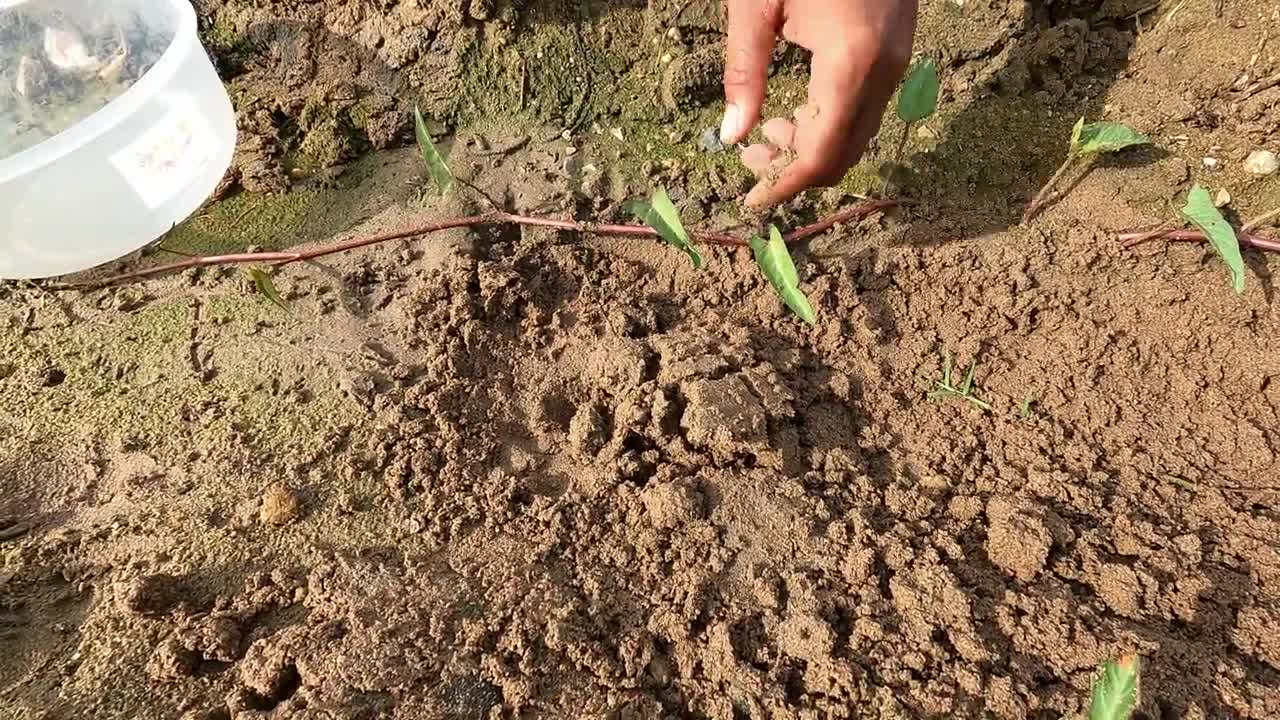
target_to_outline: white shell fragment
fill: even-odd
[[[1244,163],[1244,169],[1251,174],[1261,176],[1265,176],[1273,174],[1280,170],[1280,160],[1275,153],[1267,150],[1256,150],[1250,154]]]
[[[104,67],[103,61],[90,55],[80,35],[73,31],[46,28],[44,39],[44,52],[50,63],[63,72],[87,73],[97,72]]]

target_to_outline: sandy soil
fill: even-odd
[[[1237,297],[1212,251],[1184,243],[1121,248],[1118,231],[1163,220],[1193,181],[1230,192],[1232,213],[1245,218],[1280,205],[1280,178],[1251,178],[1241,166],[1251,150],[1280,147],[1280,86],[1251,93],[1252,83],[1280,72],[1280,5],[1264,2],[1174,2],[1133,17],[1149,3],[929,2],[924,3],[919,47],[942,60],[945,112],[915,131],[894,191],[917,202],[832,231],[795,249],[802,284],[819,311],[813,329],[789,316],[740,250],[707,249],[707,268],[649,240],[593,238],[543,228],[456,230],[288,268],[275,277],[291,313],[257,296],[243,268],[191,271],[125,288],[57,294],[20,284],[0,290],[0,661],[0,718],[350,719],[1079,717],[1098,664],[1127,651],[1144,656],[1142,718],[1280,717],[1280,461],[1280,326],[1274,308],[1276,258],[1248,251],[1248,290]],[[196,2],[242,112],[243,145],[227,195],[163,242],[184,252],[281,246],[376,232],[476,210],[479,199],[427,193],[404,115],[420,95],[444,134],[454,170],[519,212],[620,220],[619,201],[666,184],[691,223],[727,224],[744,183],[731,158],[699,149],[701,130],[714,122],[716,5],[518,8],[506,3]],[[1082,114],[1131,122],[1157,145],[1101,163],[1028,228],[1016,225],[1023,206],[1060,161],[1070,125]],[[573,42],[617,48],[616,63],[583,66],[593,92],[576,100],[536,67],[471,108],[468,69],[540,47],[549,61]],[[879,147],[845,186],[797,202],[786,214],[797,225],[878,184]],[[963,368],[976,361],[977,395],[993,409],[926,397],[946,352]],[[780,54],[777,85],[800,87],[793,53]],[[118,264],[129,268],[173,258],[155,248]],[[489,112],[522,95],[524,109],[501,120]]]

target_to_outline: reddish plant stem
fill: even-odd
[[[1207,242],[1208,238],[1200,231],[1171,229],[1164,232],[1156,233],[1148,232],[1133,232],[1121,234],[1119,239],[1126,247],[1150,240],[1159,239],[1180,242]],[[1238,233],[1237,238],[1240,245],[1266,251],[1280,252],[1280,240],[1267,238],[1247,233]]]
[[[251,263],[268,263],[278,267],[386,242],[405,239],[450,229],[491,225],[521,225],[557,228],[586,234],[657,237],[657,232],[648,226],[636,225],[600,224],[550,218],[532,217],[500,212],[462,217],[366,237],[350,239],[305,250],[255,253],[242,253],[195,257],[82,283],[59,283],[43,286],[48,290],[90,290],[144,279],[158,275],[199,267],[221,266]],[[894,200],[875,200],[847,208],[817,222],[791,231],[783,237],[789,243],[813,236],[841,223],[860,218],[898,205]],[[748,241],[726,233],[692,232],[691,236],[703,243],[739,247],[749,246]]]

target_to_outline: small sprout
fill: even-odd
[[[1052,198],[1059,183],[1076,162],[1082,160],[1089,163],[1084,172],[1088,172],[1097,156],[1117,152],[1131,147],[1151,144],[1150,138],[1121,123],[1108,122],[1086,123],[1082,116],[1073,127],[1068,154],[1063,163],[1026,208],[1022,220],[1023,224],[1028,223]]]
[[[940,88],[936,65],[932,59],[926,58],[914,64],[909,71],[901,88],[896,108],[897,115],[905,123],[913,123],[926,119],[936,112]]]
[[[664,241],[685,253],[689,256],[695,269],[700,269],[703,264],[703,258],[691,241],[682,223],[678,212],[664,188],[657,188],[650,201],[632,200],[625,204],[624,209],[632,214],[655,230]]]
[[[816,315],[807,298],[798,286],[798,274],[785,242],[776,226],[770,225],[768,241],[758,236],[751,237],[750,244],[757,264],[776,292],[789,308],[800,318],[810,325],[816,324]]]
[[[1031,417],[1033,405],[1037,402],[1032,391],[1028,390],[1023,400],[1019,405],[1019,416],[1024,419]]]
[[[963,382],[958,387],[953,380],[953,366],[949,352],[944,351],[943,356],[942,379],[934,382],[934,389],[927,395],[931,399],[943,399],[956,398],[964,400],[985,411],[991,411],[992,406],[974,395],[974,379],[976,371],[976,360],[971,364]]]
[[[453,175],[432,140],[420,110],[415,106],[414,112],[416,140],[426,169],[437,186],[441,194],[445,194],[451,189],[453,182]]]
[[[264,296],[271,302],[286,312],[290,312],[290,307],[277,290],[271,277],[267,272],[257,267],[250,267],[248,272],[252,279],[258,292]]]
[[[1140,691],[1139,686],[1140,662],[1136,655],[1128,655],[1117,661],[1108,661],[1104,666],[1100,675],[1094,684],[1089,712],[1088,720],[1129,720],[1137,705]]]
[[[1198,184],[1189,192],[1186,204],[1181,211],[1184,216],[1202,231],[1230,271],[1233,287],[1238,294],[1243,294],[1245,287],[1245,272],[1244,263],[1240,252],[1238,239],[1234,230],[1215,205],[1207,189]]]
[[[931,116],[936,112],[940,88],[936,66],[933,60],[926,58],[914,64],[909,71],[900,90],[895,112],[904,124],[902,133],[898,140],[890,168],[884,178],[881,188],[881,194],[886,195],[893,171],[900,163],[912,125]]]

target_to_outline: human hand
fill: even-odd
[[[915,31],[918,0],[728,0],[728,24],[724,86],[727,104],[720,137],[727,144],[742,143],[759,122],[766,91],[768,64],[778,34],[812,53],[807,102],[794,110],[794,121],[776,117],[763,124],[767,144],[752,144],[742,151],[741,160],[759,179],[746,198],[747,206],[762,208],[782,203],[810,187],[835,185],[861,157],[880,126],[883,113],[909,63]]]

